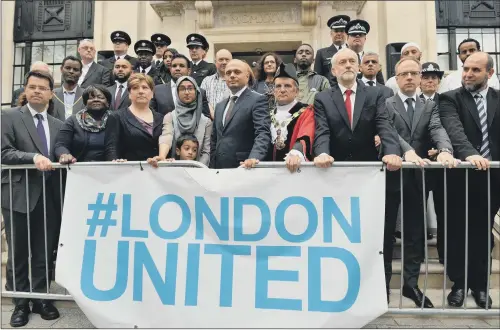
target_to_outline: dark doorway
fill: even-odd
[[[271,51],[263,51],[261,52],[236,52],[232,53],[233,57],[233,58],[243,60],[247,62],[251,67],[255,67],[258,62],[262,56],[266,53]],[[280,56],[284,63],[293,63],[295,55],[295,51],[273,51]]]

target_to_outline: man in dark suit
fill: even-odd
[[[334,160],[343,161],[378,161],[379,155],[374,143],[374,137],[378,134],[382,141],[382,161],[387,164],[388,170],[398,170],[401,166],[400,148],[396,129],[391,126],[384,105],[384,99],[380,90],[366,86],[356,78],[359,68],[356,53],[350,49],[342,49],[334,55],[332,62],[332,72],[338,79],[338,83],[328,90],[317,94],[314,102],[316,129],[314,143],[315,165],[319,167],[330,167]]]
[[[165,114],[174,110],[175,108],[175,102],[177,99],[177,90],[176,81],[183,76],[190,76],[192,64],[187,58],[187,57],[181,54],[178,54],[173,57],[170,71],[172,79],[168,84],[155,85],[153,97],[150,102],[150,108],[160,113]],[[202,94],[203,104],[203,114],[209,118],[211,118],[209,105],[205,90],[200,88]]]
[[[196,81],[199,87],[200,86],[204,78],[211,75],[217,73],[216,66],[212,63],[207,63],[204,59],[209,48],[209,45],[205,37],[196,33],[192,33],[194,34],[189,34],[186,38],[186,43],[189,50],[189,54],[191,59],[193,63],[191,73],[191,75]]]
[[[154,78],[157,72],[156,66],[152,64],[153,55],[155,54],[156,50],[155,46],[151,41],[147,40],[140,40],[135,43],[134,47],[134,51],[135,51],[138,57],[137,66],[133,72],[139,73],[143,73],[148,75],[153,78]]]
[[[94,45],[91,40],[85,39],[80,42],[78,49],[78,52],[80,56],[83,66],[82,73],[77,84],[84,89],[89,86],[95,84],[101,84],[105,86],[110,86],[111,83],[110,78],[110,70],[99,64],[94,61],[96,50]]]
[[[315,72],[325,77],[330,81],[332,80],[331,69],[331,59],[336,52],[340,49],[348,47],[346,43],[346,38],[345,27],[350,20],[350,17],[346,15],[337,15],[332,17],[328,20],[327,25],[330,29],[330,35],[332,39],[332,45],[328,47],[319,49],[316,54],[314,69]]]
[[[53,116],[62,121],[64,121],[73,114],[75,114],[79,111],[84,108],[82,97],[84,89],[78,86],[78,81],[82,73],[83,63],[76,57],[71,55],[64,58],[60,69],[63,83],[62,87],[54,89],[54,95],[53,99],[54,105],[54,109]]]
[[[437,249],[440,263],[444,265],[444,174],[442,169],[432,169],[427,170],[426,174],[431,174],[432,179],[429,183],[429,188],[432,192],[432,196],[437,225]],[[433,62],[427,62],[422,64],[422,69],[420,87],[421,93],[419,98],[423,101],[433,101],[439,109],[439,94],[437,91],[441,80],[445,71],[441,71],[439,65]],[[429,158],[433,160],[438,154],[438,150],[432,148],[428,153]],[[428,231],[428,239],[432,239],[432,234]]]
[[[211,140],[210,168],[220,169],[225,168],[234,168],[241,166],[248,168],[254,167],[260,160],[264,160],[268,153],[271,143],[271,135],[270,131],[271,121],[268,106],[267,97],[251,90],[248,86],[248,82],[251,70],[248,64],[240,60],[231,60],[226,66],[226,82],[231,92],[230,97],[225,99],[216,105]]]
[[[447,166],[454,167],[458,164],[458,160],[454,159],[451,142],[440,121],[437,105],[432,101],[424,102],[418,97],[417,88],[420,84],[420,78],[421,66],[418,60],[411,58],[406,58],[399,61],[396,65],[396,77],[400,89],[396,95],[386,100],[386,109],[390,120],[398,131],[400,144],[405,160],[424,167],[425,163],[422,158],[427,158],[428,150],[435,146],[439,151],[438,161]],[[417,307],[434,308],[429,298],[424,296],[418,285],[418,280],[421,263],[424,258],[425,241],[424,222],[424,205],[428,199],[423,200],[423,183],[420,171],[406,168],[403,172],[403,211],[404,273],[404,284],[402,292],[403,296],[413,300]],[[392,274],[393,239],[399,208],[401,203],[400,172],[387,173],[386,196],[386,212],[384,234],[384,260],[387,292],[389,298],[389,286]],[[425,195],[428,196],[429,186],[425,184]]]
[[[30,70],[31,71],[42,71],[50,73],[50,69],[48,65],[45,63],[41,61],[36,61],[31,65]],[[12,107],[16,107],[18,102],[19,97],[24,91],[24,87],[20,87],[20,88],[14,91],[13,92],[12,96],[11,105]]]
[[[370,26],[368,22],[364,20],[357,19],[349,22],[345,27],[347,35],[347,43],[350,49],[351,49],[357,54],[358,62],[360,64],[364,54],[364,46],[366,41],[366,37],[370,30]],[[384,84],[384,78],[381,70],[379,70],[376,75],[376,79],[379,84]]]
[[[453,223],[447,226],[448,248],[447,273],[454,284],[448,298],[449,306],[461,307],[470,288],[477,305],[482,308],[493,305],[487,290],[488,270],[493,240],[492,227],[494,217],[500,206],[500,174],[498,169],[490,169],[490,177],[486,171],[468,170],[468,233],[467,284],[465,269],[466,202],[465,197],[465,170],[458,169],[451,172],[447,180],[448,204],[448,219],[453,219]],[[456,157],[470,162],[480,170],[489,169],[489,161],[500,161],[500,91],[488,87],[488,80],[494,73],[494,60],[488,53],[475,52],[464,61],[462,77],[462,87],[440,95],[440,110],[441,120],[451,139]],[[488,179],[490,179],[490,196],[488,196]],[[490,199],[490,207],[487,206]]]
[[[60,227],[60,198],[59,175],[30,170],[27,178],[24,170],[2,170],[1,189],[1,205],[5,226],[8,249],[8,256],[6,278],[6,290],[11,291],[29,292],[31,287],[33,292],[47,292],[47,280],[50,284],[51,264],[54,260],[53,253],[57,245],[57,237]],[[51,163],[55,160],[53,149],[62,122],[48,115],[47,111],[54,84],[50,74],[39,71],[31,71],[27,76],[25,86],[27,102],[25,106],[9,109],[2,112],[1,159],[3,165],[34,164],[39,171],[48,171],[52,169]],[[44,320],[53,320],[59,317],[58,310],[48,301],[32,299],[33,305],[31,312],[28,298],[13,298],[15,306],[10,322],[11,327],[19,327],[28,324],[30,312],[39,313]],[[46,278],[46,266],[49,270],[49,279]],[[30,251],[28,247],[28,238],[30,238]],[[45,189],[45,198],[43,198],[43,189]]]
[[[117,61],[116,60],[113,71],[113,75],[115,79],[115,84],[108,88],[112,96],[112,101],[110,107],[111,110],[115,110],[127,108],[129,107],[131,103],[127,87],[127,82],[129,78],[132,73],[132,67],[131,63],[124,59],[121,59]]]
[[[115,31],[111,33],[110,38],[113,45],[114,55],[106,60],[102,61],[102,65],[109,69],[109,70],[113,70],[115,62],[120,59],[124,59],[130,62],[133,68],[135,68],[137,60],[135,57],[132,57],[127,54],[128,49],[131,43],[131,38],[126,32],[122,31]],[[115,81],[113,77],[111,77],[111,81]]]

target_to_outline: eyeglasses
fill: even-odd
[[[409,71],[407,72],[402,72],[397,74],[397,76],[402,77],[407,77],[409,73],[412,77],[415,77],[419,75],[420,75],[420,71]]]
[[[49,91],[51,89],[44,86],[29,85],[25,87],[28,88],[26,89],[33,91],[37,90],[37,89],[43,92]]]
[[[179,87],[179,92],[188,92],[190,93],[195,91],[195,89],[191,87],[187,88],[181,87]]]

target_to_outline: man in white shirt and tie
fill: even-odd
[[[99,64],[94,61],[96,53],[95,47],[91,40],[85,39],[80,42],[78,48],[78,52],[80,56],[83,66],[81,75],[78,81],[78,85],[84,89],[89,86],[95,84],[101,84],[105,86],[109,86],[111,84],[110,80],[110,76],[111,70]]]
[[[113,75],[115,79],[115,84],[108,88],[112,96],[112,101],[109,109],[116,110],[126,108],[131,104],[131,102],[128,96],[127,86],[127,82],[132,72],[132,68],[131,63],[124,59],[121,59],[116,62],[114,66]]]

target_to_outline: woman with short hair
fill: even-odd
[[[158,155],[158,139],[162,132],[163,115],[150,109],[149,103],[153,95],[154,84],[153,80],[150,76],[139,73],[134,73],[128,80],[127,87],[131,104],[128,108],[113,112],[108,119],[108,128],[105,135],[105,159],[109,161],[141,161]]]
[[[84,108],[77,113],[68,117],[59,132],[54,148],[55,155],[61,164],[69,164],[77,161],[81,162],[104,161],[104,145],[105,131],[110,113],[109,109],[111,104],[112,96],[106,86],[96,84],[88,86],[83,92],[82,97]]]

